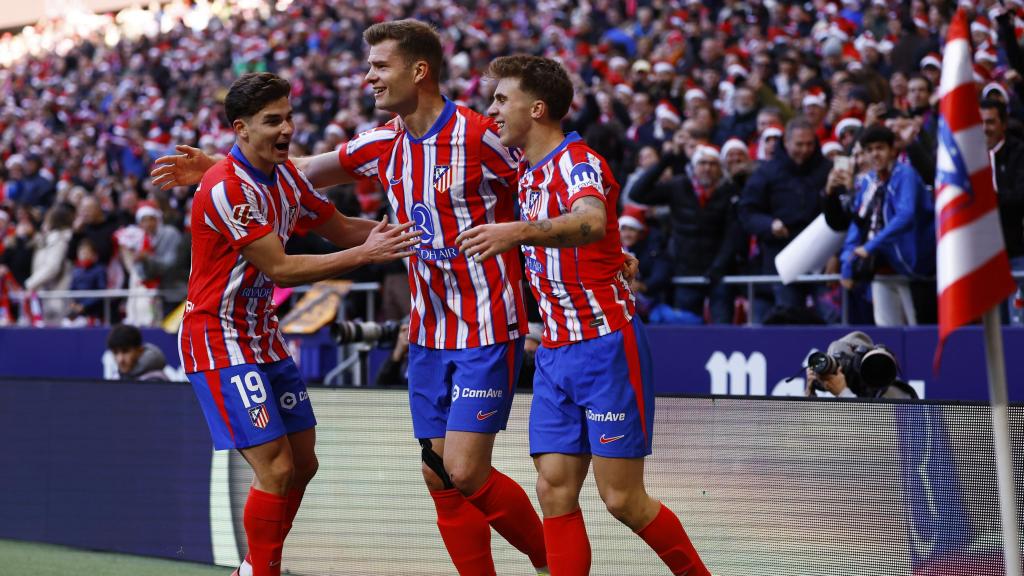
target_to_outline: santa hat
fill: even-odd
[[[707,100],[707,95],[702,89],[698,88],[691,88],[686,91],[684,95],[684,99],[687,104],[692,100],[698,98],[702,99]]]
[[[997,92],[1002,95],[1003,99],[1008,102],[1009,100],[1009,94],[1005,87],[996,82],[990,82],[983,87],[982,94],[982,98],[984,99],[989,97],[992,92]]]
[[[675,70],[674,66],[668,62],[663,61],[659,61],[653,64],[653,70],[656,74],[669,73],[673,73]]]
[[[980,49],[975,52],[974,58],[976,62],[988,62],[994,65],[998,60],[998,53],[991,47]]]
[[[826,93],[819,87],[812,87],[804,96],[802,102],[802,107],[813,106],[819,106],[823,108],[828,108]]]
[[[822,142],[822,154],[826,156],[833,152],[843,152],[843,147],[840,143],[835,140],[830,139]]]
[[[837,139],[840,138],[843,132],[848,129],[855,129],[859,130],[863,125],[863,123],[860,119],[853,117],[848,117],[839,121],[836,125],[834,131],[834,135]]]
[[[978,15],[970,25],[970,29],[972,33],[991,34],[992,29],[990,22],[987,17]]]
[[[734,150],[742,150],[749,155],[749,150],[746,144],[741,140],[737,138],[730,138],[723,144],[720,155],[720,162],[724,164],[729,153]]]
[[[163,217],[162,213],[152,201],[141,201],[139,204],[135,212],[135,218],[137,223],[141,223],[142,219],[149,216],[156,217],[158,221],[162,221]]]
[[[930,27],[926,14],[922,12],[919,12],[913,15],[913,22],[916,27],[921,29],[928,30]]]
[[[784,129],[782,125],[778,124],[771,124],[761,133],[758,140],[756,156],[758,160],[767,160],[766,147],[767,140],[774,137],[781,138],[784,136]]]
[[[677,124],[681,123],[682,118],[677,108],[668,101],[666,100],[662,100],[655,109],[655,117],[659,120],[669,120]]]
[[[734,63],[727,66],[726,73],[728,77],[735,78],[742,77],[746,78],[750,75],[749,70],[742,65],[738,63]]]
[[[868,49],[878,49],[878,43],[873,35],[870,31],[866,31],[865,33],[858,37],[854,43],[854,45],[858,52],[862,53]]]
[[[704,158],[710,158],[720,164],[722,162],[720,150],[715,146],[706,144],[698,144],[691,159],[692,164],[695,166]]]
[[[975,83],[984,84],[988,83],[991,79],[991,72],[984,66],[980,63],[975,63],[973,66],[973,75]]]
[[[645,210],[637,206],[628,206],[624,208],[623,213],[618,219],[618,224],[620,229],[625,228],[631,228],[641,231],[646,231],[646,222]]]
[[[929,66],[934,66],[941,69],[942,65],[942,61],[941,57],[938,53],[932,52],[926,55],[920,62],[920,68],[923,69]]]

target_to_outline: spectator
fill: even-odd
[[[914,290],[910,280],[931,277],[935,270],[934,205],[920,177],[909,164],[896,161],[895,134],[883,126],[875,125],[866,129],[860,140],[872,170],[860,181],[853,207],[854,214],[841,257],[843,285],[849,290],[855,280],[870,281],[875,324],[881,326],[917,325],[919,316],[934,316],[934,312],[928,310],[934,301],[919,293],[928,288]],[[890,275],[884,280],[873,279],[875,274]]]
[[[107,276],[106,267],[99,262],[98,254],[91,242],[87,238],[78,243],[77,256],[71,275],[70,289],[74,291],[83,290],[101,290],[107,288]],[[76,297],[70,302],[67,319],[71,325],[92,325],[99,324],[103,318],[103,299],[96,297]]]
[[[160,349],[151,343],[144,343],[140,330],[134,326],[128,325],[116,325],[111,330],[107,340],[108,354],[112,355],[113,359],[116,364],[119,379],[123,380],[146,381],[168,381],[166,357]]]
[[[722,119],[716,131],[714,140],[717,145],[722,146],[729,138],[737,138],[743,141],[748,141],[757,132],[757,120],[758,112],[755,92],[749,86],[741,85],[735,89],[733,96],[734,113]]]
[[[37,225],[28,209],[20,208],[16,214],[16,220],[13,226],[13,233],[7,233],[2,240],[4,248],[0,256],[0,266],[5,267],[19,286],[24,286],[25,282],[32,273],[32,262],[35,243],[34,239],[37,233]]]
[[[44,210],[51,205],[54,199],[55,187],[52,178],[42,172],[42,163],[38,155],[31,155],[26,158],[24,179],[20,183],[21,187],[19,197],[15,200],[21,204],[37,209]]]
[[[190,263],[187,252],[182,250],[182,234],[174,227],[164,224],[163,213],[153,204],[148,202],[140,204],[135,214],[136,221],[148,238],[150,249],[140,252],[137,256],[136,265],[140,268],[139,273],[143,281],[150,283],[163,290],[184,290],[187,281]]]
[[[739,230],[736,224],[734,206],[737,199],[737,189],[723,178],[719,151],[711,146],[698,145],[692,158],[693,176],[677,175],[664,182],[659,182],[662,173],[670,166],[683,160],[674,154],[666,154],[656,166],[648,170],[638,181],[633,190],[633,201],[650,205],[669,205],[671,212],[670,256],[675,276],[700,276],[708,278],[710,283],[706,286],[676,286],[674,294],[674,306],[703,318],[705,298],[710,298],[711,320],[716,323],[731,323],[733,316],[733,295],[728,286],[721,282],[722,277],[732,271],[736,254],[742,241],[738,239]]]
[[[68,288],[70,280],[70,268],[67,258],[68,247],[71,240],[72,217],[69,211],[61,206],[55,206],[47,211],[46,217],[40,234],[36,236],[32,261],[32,275],[24,281],[24,288],[31,293],[41,290],[59,290]],[[42,321],[49,323],[61,320],[65,314],[65,302],[60,299],[46,299],[42,304],[41,317],[32,318],[35,323]]]
[[[1024,271],[1024,141],[1006,133],[1007,110],[1005,105],[992,99],[986,99],[981,102],[981,112],[987,144],[992,162],[1004,242],[1010,259],[1011,267],[1014,271]]]
[[[831,164],[821,153],[815,138],[815,124],[801,116],[790,121],[785,130],[784,146],[777,151],[774,158],[758,167],[747,182],[739,202],[739,219],[745,231],[756,236],[762,259],[762,274],[776,275],[775,256],[820,213],[819,196],[826,183]],[[776,286],[773,291],[774,305],[787,312],[801,314],[806,307],[807,298],[816,294],[814,286],[798,284]],[[768,312],[763,305],[754,309],[754,320],[760,323]]]
[[[83,238],[88,238],[96,250],[101,264],[108,266],[114,253],[114,241],[113,234],[116,229],[116,223],[114,218],[105,214],[97,197],[93,195],[88,195],[81,200],[77,217],[74,221],[74,234],[71,245],[72,254],[77,254],[77,245]]]
[[[652,309],[666,304],[672,277],[672,268],[664,253],[665,244],[659,229],[647,227],[644,210],[635,206],[624,210],[618,221],[622,245],[624,250],[636,257],[639,263],[637,273],[631,282],[631,286],[638,299],[637,307],[642,316],[648,314]]]
[[[751,158],[747,145],[741,140],[734,138],[725,142],[721,151],[721,163],[724,169],[725,176],[732,182],[737,190],[742,190],[747,180],[754,169],[755,165]]]

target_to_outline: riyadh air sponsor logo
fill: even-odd
[[[262,298],[269,298],[273,291],[273,287],[247,287],[240,290],[240,295],[245,298],[255,299]]]
[[[626,435],[620,435],[616,436],[608,437],[603,433],[599,439],[601,444],[608,444],[622,439]]]
[[[478,421],[482,421],[489,418],[498,412],[498,410],[493,410],[485,413],[479,410],[476,416]]]
[[[587,409],[586,414],[587,419],[594,422],[624,422],[626,418],[625,413],[614,413],[612,412],[596,413],[589,409]]]

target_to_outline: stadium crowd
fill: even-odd
[[[740,323],[752,310],[745,289],[721,282],[729,274],[775,274],[775,255],[822,213],[831,228],[847,232],[845,245],[822,269],[843,275],[842,285],[778,285],[754,290],[753,320],[768,323],[838,322],[840,289],[850,288],[849,322],[890,325],[935,322],[934,231],[931,200],[939,125],[937,106],[943,37],[956,4],[937,0],[692,1],[674,0],[487,2],[420,0],[349,2],[323,0],[178,2],[154,11],[132,9],[82,22],[48,21],[0,40],[0,323],[91,323],[102,319],[102,304],[92,298],[14,304],[11,293],[62,289],[146,287],[183,291],[189,268],[190,188],[159,191],[147,179],[153,160],[182,143],[223,154],[234,140],[221,105],[227,87],[240,72],[268,70],[292,81],[296,126],[292,156],[324,152],[384,120],[365,84],[363,29],[378,21],[410,17],[434,23],[446,44],[447,67],[444,94],[482,112],[490,101],[483,72],[492,58],[522,51],[557,58],[569,69],[578,90],[565,130],[574,130],[609,161],[624,188],[620,222],[625,247],[640,259],[640,273],[633,283],[649,322]],[[975,69],[999,195],[1005,241],[1016,270],[1024,269],[1024,144],[1021,139],[1024,12],[1022,0],[960,1],[970,14]],[[328,196],[347,214],[376,217],[387,205],[376,183],[330,189]],[[130,298],[119,310],[131,324],[153,324],[182,297],[155,298]],[[331,248],[312,238],[296,238],[289,251],[323,251]],[[364,279],[380,280],[405,273],[393,267],[366,271]],[[698,283],[674,285],[677,276],[698,277]]]

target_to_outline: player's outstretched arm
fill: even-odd
[[[315,188],[321,188],[354,182],[356,178],[342,167],[339,159],[338,152],[330,151],[313,156],[294,158],[290,159],[297,169],[304,173]]]
[[[164,190],[179,186],[197,185],[206,171],[216,163],[223,159],[223,156],[209,156],[197,148],[179,144],[175,149],[178,154],[164,156],[155,160],[156,168],[150,173],[153,184]],[[353,182],[355,178],[343,169],[335,152],[328,152],[316,156],[296,158],[291,159],[294,165],[306,175],[315,188],[319,188]]]
[[[250,243],[242,249],[243,257],[265,274],[276,284],[283,287],[299,285],[335,277],[367,264],[382,263],[404,258],[412,254],[410,248],[419,243],[420,232],[408,232],[411,222],[404,225],[390,226],[385,219],[375,225],[363,244],[343,251],[320,255],[287,255],[277,234],[268,234]]]
[[[379,224],[377,221],[360,218],[348,217],[335,210],[332,216],[312,231],[339,247],[345,249],[354,247],[364,243],[374,228]]]
[[[479,261],[492,257],[520,245],[543,246],[561,248],[576,247],[600,241],[606,233],[606,209],[604,203],[592,196],[584,196],[573,202],[570,213],[548,220],[529,221],[489,224],[475,227],[460,234],[456,241],[466,255]]]
[[[223,157],[210,157],[199,149],[184,145],[178,145],[174,148],[179,154],[163,156],[155,160],[156,167],[151,173],[152,183],[162,190],[167,190],[174,187],[198,184],[201,180],[204,173]]]

